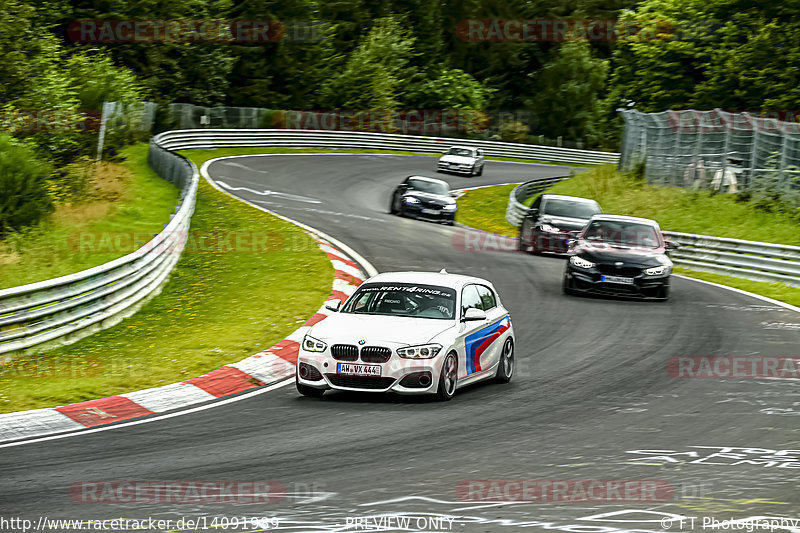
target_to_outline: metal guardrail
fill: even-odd
[[[164,229],[138,250],[115,260],[81,272],[35,283],[0,290],[0,354],[17,353],[46,342],[73,342],[94,332],[111,326],[136,311],[146,298],[156,295],[179,258],[183,247],[194,207],[199,175],[194,165],[183,157],[173,154],[151,142],[151,149],[148,159],[151,165],[161,176],[182,189],[181,198]]]
[[[743,278],[755,281],[774,282],[800,287],[800,247],[734,239],[674,232],[664,232],[670,239],[679,243],[681,248],[669,252],[674,264],[696,270]]]
[[[755,281],[777,282],[800,287],[800,247],[702,235],[665,231],[664,234],[679,244],[680,248],[670,251],[670,257],[676,265],[696,270],[743,278]],[[507,209],[506,218],[512,225],[519,226],[528,210],[523,202],[565,178],[549,178],[551,179],[529,181],[518,186],[511,192]]]
[[[204,129],[170,131],[155,136],[151,141],[148,163],[161,176],[182,189],[181,198],[170,221],[159,234],[137,251],[105,264],[77,273],[27,285],[0,290],[0,354],[18,353],[46,342],[69,343],[112,325],[135,312],[145,299],[156,294],[177,262],[184,246],[194,208],[199,176],[194,164],[171,151],[190,148],[259,147],[277,146],[325,148],[399,150],[426,153],[440,153],[452,144],[467,145],[483,149],[488,156],[510,157],[585,164],[615,163],[620,154],[509,143],[359,132],[284,130],[234,130]]]
[[[330,131],[228,129],[204,129],[200,130],[178,130],[162,133],[156,137],[161,145],[168,149],[246,147],[277,147],[397,150],[439,154],[451,145],[461,145],[484,149],[485,156],[508,157],[593,165],[618,162],[619,154],[615,153],[500,142],[364,132]]]
[[[546,190],[556,183],[569,178],[571,176],[564,176],[534,180],[524,183],[513,189],[510,195],[506,216],[507,221],[515,226],[519,226],[522,222],[529,209],[523,202],[535,195],[540,193]]]

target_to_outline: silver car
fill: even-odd
[[[440,157],[438,163],[437,172],[449,172],[466,174],[470,176],[477,175],[482,175],[485,163],[484,158],[483,151],[480,149],[462,146],[453,146]]]

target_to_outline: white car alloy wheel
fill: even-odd
[[[449,400],[454,396],[457,384],[457,373],[458,365],[456,353],[450,352],[443,362],[439,384],[438,395],[441,400]]]
[[[507,339],[503,347],[500,360],[498,364],[498,368],[496,376],[496,380],[500,383],[507,383],[510,381],[513,374],[515,362],[514,361],[514,347],[512,339]]]

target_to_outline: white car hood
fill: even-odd
[[[472,164],[475,160],[475,158],[463,156],[451,155],[443,155],[440,159],[440,161],[448,163],[467,164]]]
[[[359,340],[364,340],[366,345],[407,345],[424,344],[443,332],[456,326],[456,321],[452,320],[373,315],[364,315],[345,313],[333,313],[329,317],[312,327],[308,334],[319,340],[329,343],[358,344]]]

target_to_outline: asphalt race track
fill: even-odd
[[[672,299],[666,303],[635,302],[563,296],[560,287],[563,259],[512,252],[464,251],[458,246],[463,229],[389,216],[389,197],[395,185],[409,173],[441,177],[457,188],[564,175],[565,167],[488,162],[481,178],[436,174],[432,157],[322,155],[251,157],[214,162],[208,170],[217,183],[249,201],[319,229],[349,245],[381,271],[446,269],[492,279],[513,318],[517,341],[515,378],[510,385],[483,384],[458,392],[452,402],[438,403],[428,399],[329,392],[320,400],[301,398],[292,385],[214,408],[141,425],[0,449],[0,516],[93,519],[102,518],[277,517],[282,531],[362,531],[385,520],[410,517],[407,526],[384,521],[384,531],[470,531],[553,530],[583,533],[609,533],[625,530],[671,531],[714,530],[700,522],[706,517],[723,520],[763,516],[800,519],[800,381],[772,379],[676,379],[667,374],[666,363],[673,356],[800,356],[800,315],[757,299],[690,280],[673,279]],[[288,494],[275,503],[198,505],[189,503],[126,504],[73,502],[68,491],[72,483],[96,480],[271,480],[284,485]],[[534,502],[490,501],[461,490],[476,480],[505,480],[506,498],[513,499],[515,480],[611,480],[661,480],[673,488],[665,501]],[[661,520],[666,513],[698,518],[694,526]]]

